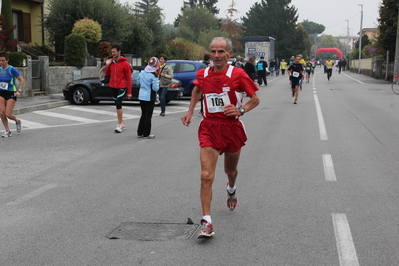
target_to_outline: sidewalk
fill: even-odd
[[[43,110],[62,106],[71,104],[68,100],[64,100],[64,97],[62,93],[60,94],[54,94],[42,96],[23,97],[19,98],[18,97],[16,104],[14,108],[13,114],[16,115],[39,110]]]

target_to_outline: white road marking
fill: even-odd
[[[365,84],[364,83],[354,78],[353,78],[342,72],[340,73],[351,79],[361,84]]]
[[[74,123],[66,124],[61,121],[59,125],[48,125],[31,121],[26,120],[22,118],[22,122],[23,130],[37,129],[46,128],[53,128],[71,126],[76,126],[97,123],[101,123],[116,122],[116,112],[103,110],[97,110],[93,108],[89,108],[77,106],[64,106],[58,108],[75,111],[82,112],[82,117],[87,113],[95,113],[101,115],[114,116],[110,119],[98,120],[93,119],[89,119],[78,116],[66,115],[50,111],[37,111],[31,112],[35,114],[42,115],[75,121],[78,123]],[[190,101],[182,101],[177,105],[166,105],[166,115],[187,112]],[[131,111],[139,114],[140,115],[128,114],[124,111],[124,120],[131,120],[140,118],[141,114],[141,110],[139,106],[122,106],[127,111]],[[194,109],[197,110],[200,108],[199,105]],[[103,116],[100,118],[109,118]],[[158,108],[153,111],[157,112]],[[38,120],[42,120],[40,117]]]
[[[359,264],[355,248],[346,215],[342,213],[333,213],[332,216],[338,253],[339,257],[340,266],[359,266]]]
[[[45,128],[47,128],[51,126],[47,125],[31,121],[30,121],[23,119],[25,120],[21,120],[22,122],[22,129],[26,129],[26,128],[30,129]]]
[[[58,185],[53,184],[49,184],[42,187],[31,192],[20,197],[14,201],[12,201],[5,204],[7,205],[18,205],[31,199],[42,194],[47,191],[57,186]]]
[[[330,154],[323,154],[322,156],[324,169],[325,177],[326,180],[329,181],[337,181],[335,172],[333,163],[332,158]]]
[[[84,123],[91,123],[102,122],[99,120],[90,119],[76,116],[67,115],[53,112],[43,111],[34,111],[33,113],[47,116],[59,118],[69,120],[76,121]]]
[[[59,108],[66,109],[76,111],[84,112],[89,113],[93,113],[98,114],[107,115],[111,116],[116,117],[116,110],[115,112],[100,110],[93,109],[80,107],[68,105],[66,106],[61,107]],[[123,116],[124,119],[131,119],[138,118],[141,116],[137,115],[132,115],[124,113]]]
[[[314,97],[316,108],[318,121],[319,125],[320,139],[323,140],[328,140],[327,134],[323,117],[319,101],[317,95],[314,95]]]

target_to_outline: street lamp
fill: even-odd
[[[360,67],[361,59],[362,43],[362,31],[363,15],[363,6],[362,4],[358,4],[358,6],[361,6],[361,13],[360,30],[359,47],[359,55],[358,70],[359,75],[360,73]]]

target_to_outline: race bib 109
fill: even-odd
[[[224,110],[224,106],[228,104],[230,104],[230,100],[228,96],[227,92],[223,92],[225,93],[217,94],[205,94],[205,97],[207,105],[208,112],[211,113],[223,112]]]

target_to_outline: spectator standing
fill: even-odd
[[[126,93],[127,90],[126,98],[129,99],[132,97],[132,67],[128,62],[126,58],[121,52],[121,46],[117,45],[112,45],[111,50],[112,58],[107,60],[105,65],[104,72],[106,76],[110,76],[109,86],[112,91],[112,95],[115,102],[117,113],[117,126],[115,130],[116,133],[121,133],[124,131],[125,127],[123,123],[123,117],[122,100]]]
[[[158,92],[161,107],[161,111],[160,115],[165,117],[166,105],[166,97],[168,88],[171,82],[167,83],[167,81],[171,80],[174,76],[173,74],[173,70],[166,64],[167,60],[167,56],[165,54],[161,54],[159,59],[160,65],[160,88]],[[161,78],[162,77],[166,78],[166,80]]]
[[[250,78],[254,81],[256,76],[255,62],[255,58],[254,57],[250,57],[244,67],[245,72],[247,73]]]
[[[270,66],[270,75],[273,76],[274,74],[275,69],[276,65],[276,63],[274,59],[271,59]]]
[[[211,62],[211,58],[210,54],[205,54],[202,62],[199,68],[199,69],[203,69],[208,67],[208,65],[209,67]]]
[[[265,61],[263,56],[262,56],[256,65],[256,68],[258,76],[258,85],[261,86],[262,84],[262,80],[264,83],[266,87],[267,85],[267,80],[266,75],[267,75],[266,71],[268,66],[267,62]]]
[[[151,123],[157,91],[159,90],[159,82],[157,74],[157,69],[159,64],[159,60],[155,57],[151,57],[147,65],[144,70],[139,73],[137,81],[138,85],[140,85],[139,96],[140,105],[141,109],[141,115],[137,131],[137,138],[155,139],[155,135],[150,134],[151,132]]]

